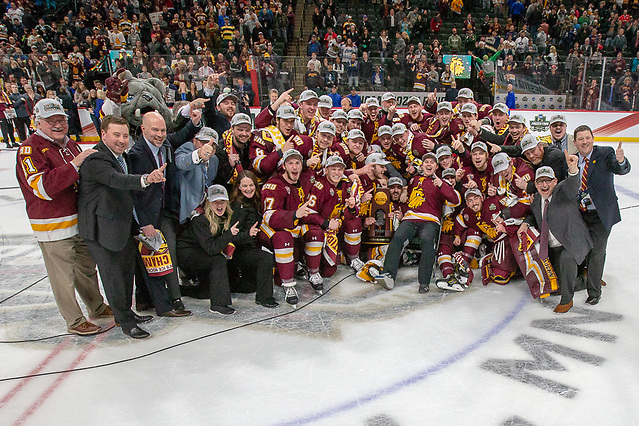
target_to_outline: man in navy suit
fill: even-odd
[[[586,125],[580,125],[574,131],[574,143],[578,151],[580,175],[579,199],[583,218],[589,230],[594,243],[587,262],[587,286],[588,296],[586,303],[596,305],[601,297],[601,281],[605,261],[607,241],[613,225],[621,221],[620,213],[614,186],[613,174],[624,175],[630,172],[631,166],[625,155],[620,142],[616,150],[610,147],[594,146],[594,137],[591,129]]]

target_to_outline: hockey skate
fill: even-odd
[[[356,273],[360,271],[364,266],[365,265],[363,261],[358,258],[351,259],[350,266]]]
[[[294,286],[288,286],[286,287],[285,288],[285,301],[296,309],[296,306],[299,301],[298,293],[297,292]]]
[[[455,253],[454,257],[456,261],[455,270],[458,280],[464,287],[468,287],[472,283],[474,276],[473,271],[468,263],[462,256]]]
[[[436,280],[436,286],[441,290],[453,291],[457,292],[461,292],[465,290],[465,288],[459,281],[454,274],[451,274],[447,277]]]
[[[388,273],[382,273],[384,274],[377,275],[375,278],[376,283],[378,284],[387,290],[390,290],[394,288],[394,280],[390,274]]]
[[[309,280],[310,283],[312,288],[321,295],[323,294],[323,279],[320,273],[319,272],[315,272],[310,275]]]

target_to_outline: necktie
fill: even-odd
[[[128,174],[128,170],[126,164],[122,155],[121,155],[117,157],[117,160],[121,167],[124,173],[124,174]]]
[[[163,164],[162,152],[161,149],[159,149],[157,154],[158,168],[162,166]]]
[[[548,246],[549,230],[547,216],[548,205],[549,203],[547,199],[545,199],[541,202],[543,203],[542,212],[542,219],[541,230],[539,255],[541,260],[548,258]]]
[[[584,163],[582,173],[580,188],[580,192],[583,193],[587,191],[587,186],[588,168],[589,162],[588,158],[584,158]],[[582,211],[586,211],[585,205],[581,204],[580,203],[580,210]]]

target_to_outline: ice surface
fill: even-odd
[[[298,287],[301,299],[296,312],[284,302],[281,290],[276,291],[281,307],[271,310],[255,305],[252,295],[234,295],[235,316],[219,317],[209,312],[206,300],[183,299],[194,316],[180,319],[156,318],[145,326],[153,335],[145,341],[128,340],[117,328],[95,337],[58,337],[66,331],[45,279],[0,305],[0,424],[30,424],[207,425],[318,424],[335,425],[489,425],[512,424],[553,425],[635,425],[639,416],[638,308],[639,290],[636,275],[639,207],[622,209],[623,221],[614,228],[609,242],[603,298],[595,308],[584,304],[585,292],[576,293],[574,310],[562,317],[551,312],[559,299],[553,296],[543,303],[533,300],[521,279],[506,286],[473,284],[466,293],[446,294],[433,287],[428,295],[417,294],[415,267],[400,270],[398,286],[390,292],[348,276],[351,270],[343,266],[325,287],[335,286],[319,299],[307,283]],[[0,301],[46,276],[42,260],[28,223],[19,189],[0,189]],[[639,173],[634,169],[630,175],[616,178],[620,207],[639,206]],[[15,187],[15,151],[0,151],[0,188]],[[628,158],[639,167],[639,145],[624,145]],[[86,368],[90,369],[21,379],[16,377]],[[24,343],[6,342],[43,339]]]

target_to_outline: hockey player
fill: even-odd
[[[550,135],[542,137],[541,140],[548,145],[554,146],[563,152],[567,150],[569,154],[577,154],[577,149],[574,143],[574,136],[566,133],[567,127],[567,121],[565,115],[561,114],[556,114],[551,117],[549,124]]]
[[[460,204],[454,205],[447,201],[444,204],[442,214],[442,223],[438,251],[437,261],[443,277],[442,279],[436,281],[437,287],[443,290],[464,291],[472,280],[472,271],[469,266],[469,262],[460,259],[459,265],[456,272],[455,267],[455,259],[452,257],[456,247],[459,247],[460,242],[455,240],[453,232],[454,219],[461,209],[461,195],[460,198]],[[456,187],[455,170],[450,167],[442,171],[442,179],[449,183],[452,187]],[[463,273],[463,282],[459,279]]]
[[[346,113],[343,110],[339,109],[334,111],[331,117],[330,121],[335,125],[336,129],[336,135],[333,142],[333,145],[338,144],[341,142],[346,142],[348,118]]]
[[[299,181],[303,165],[303,157],[296,149],[290,149],[284,152],[282,160],[283,172],[274,174],[262,188],[263,220],[261,227],[263,234],[258,234],[263,246],[272,248],[275,256],[275,262],[281,283],[285,290],[285,298],[287,303],[296,305],[299,299],[295,286],[295,249],[302,236],[306,247],[305,251],[307,264],[314,262],[308,258],[315,256],[320,257],[323,244],[323,240],[315,239],[312,234],[307,235],[308,227],[304,226],[307,217],[310,213],[309,202],[304,202],[306,195],[302,186]]]
[[[424,111],[422,104],[419,98],[415,96],[413,96],[408,99],[407,104],[408,112],[393,118],[393,123],[402,123],[413,132],[423,131],[425,122],[434,115]]]
[[[249,143],[249,157],[252,163],[252,167],[261,182],[267,180],[276,170],[279,162],[285,152],[291,149],[307,144],[312,145],[312,140],[307,136],[297,134],[294,130],[296,117],[294,109],[289,105],[284,105],[278,108],[276,122],[276,126],[271,126],[255,131]]]
[[[387,124],[385,117],[380,114],[380,106],[377,98],[371,97],[366,99],[366,103],[360,106],[360,110],[364,113],[364,121],[361,128],[364,133],[369,144],[375,144],[378,138],[378,131],[380,127]]]
[[[421,294],[428,292],[436,251],[443,205],[445,201],[458,205],[461,201],[459,193],[436,175],[437,164],[435,154],[431,152],[423,155],[421,168],[423,176],[414,176],[409,185],[409,207],[392,239],[384,262],[383,273],[375,278],[381,286],[389,290],[393,288],[404,244],[415,236],[419,236],[422,252],[418,272],[419,290]]]
[[[334,145],[331,149],[333,153],[341,157],[345,164],[348,170],[351,170],[356,172],[364,167],[366,156],[364,149],[366,142],[364,133],[358,129],[354,129],[349,131],[347,138],[346,143],[341,143]]]
[[[299,133],[308,136],[313,136],[319,124],[322,119],[316,116],[318,105],[318,96],[313,90],[305,90],[300,94],[299,101],[299,105],[295,113],[297,121],[295,124]],[[282,94],[274,104],[262,110],[255,120],[255,124],[256,128],[265,128],[271,126],[273,117],[282,105],[284,105],[292,89],[290,89]],[[273,109],[277,105],[277,110]]]
[[[397,101],[395,95],[391,92],[387,92],[382,95],[381,102],[381,110],[380,114],[385,118],[388,125],[392,126],[393,121],[392,121],[396,113],[396,109]]]
[[[347,131],[351,132],[350,131],[354,129],[362,130],[362,126],[364,122],[364,116],[359,109],[352,109],[348,112],[347,117],[348,121],[347,126]]]
[[[490,111],[490,115],[479,121],[475,120],[470,123],[471,130],[479,140],[488,142],[499,145],[502,145],[509,133],[508,118],[509,120],[509,109],[504,103],[496,103]]]
[[[331,118],[332,100],[328,95],[323,95],[319,97],[317,111],[317,115],[323,120],[328,120]]]
[[[237,174],[243,170],[247,170],[251,169],[251,161],[249,155],[249,142],[253,128],[250,118],[247,114],[238,113],[231,119],[231,128],[223,134],[220,142],[217,146],[216,153],[219,163],[216,182],[234,184]]]
[[[342,249],[349,265],[357,272],[362,267],[363,263],[359,258],[361,239],[362,225],[355,196],[350,193],[352,186],[351,182],[344,176],[345,164],[339,156],[332,156],[327,159],[324,169],[324,176],[317,178],[308,196],[307,204],[310,210],[310,214],[305,221],[309,227],[308,235],[314,237],[309,239],[310,244],[321,241],[325,243],[323,249],[324,255],[319,257],[311,256],[307,259],[307,265],[310,275],[309,281],[315,290],[321,292],[323,288],[323,278],[331,277],[335,272],[340,261]],[[306,250],[313,250],[314,246],[307,244]]]
[[[470,152],[470,161],[465,160],[463,167],[457,171],[457,180],[464,185],[467,189],[478,188],[484,194],[486,194],[493,174],[492,164],[491,164],[487,145],[483,142],[479,141],[472,144]]]

